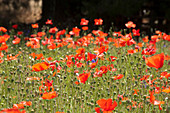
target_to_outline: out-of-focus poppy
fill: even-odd
[[[13,27],[11,28],[17,29],[19,27],[17,26],[19,25],[15,24],[11,26]]]
[[[4,27],[0,27],[0,33],[1,31],[5,33],[6,31],[7,33],[7,29]]]
[[[117,80],[123,78],[125,76],[122,74],[118,74],[117,76],[111,77],[115,80]]]
[[[114,56],[109,56],[111,57],[107,58],[108,61],[112,61],[112,62],[116,60],[118,58]]]
[[[83,26],[82,28],[84,31],[88,30],[88,27],[87,26]]]
[[[141,81],[146,80],[151,76],[149,75],[145,75],[141,78],[140,79]]]
[[[40,71],[45,70],[49,68],[49,64],[46,62],[41,62],[43,63],[38,63],[33,65],[32,67],[32,71]]]
[[[9,35],[5,34],[1,36],[0,37],[0,43],[4,43],[11,37]]]
[[[162,72],[161,71],[161,75],[160,79],[164,78],[168,78],[167,79],[170,77],[170,73],[166,72],[166,71]]]
[[[18,38],[15,38],[12,42],[13,44],[17,44],[21,42],[20,41],[21,39],[17,37]]]
[[[79,36],[80,30],[79,28],[75,27],[73,29],[72,27],[73,35],[78,36]]]
[[[23,101],[18,104],[14,104],[13,107],[13,108],[20,109],[24,109],[26,105],[27,106],[31,106],[32,104],[32,102],[30,101]]]
[[[92,74],[88,73],[82,73],[81,75],[80,73],[78,77],[77,75],[77,79],[79,80],[80,83],[86,84],[85,83],[90,76]]]
[[[17,57],[21,54],[19,53],[14,56],[10,55],[12,54],[7,55],[7,60],[9,61],[13,60],[17,60]]]
[[[39,37],[41,37],[45,35],[47,33],[43,32],[38,32],[37,35]]]
[[[0,58],[4,57],[4,55],[1,51],[0,54]]]
[[[107,51],[109,47],[107,46],[101,46],[101,47],[95,50],[94,52],[98,55],[102,54],[103,52],[107,52]]]
[[[170,60],[170,56],[169,55],[165,55],[165,60]]]
[[[139,90],[137,89],[138,90],[134,89],[134,91],[133,95],[138,95]]]
[[[38,54],[32,53],[29,55],[32,56],[35,60],[35,57],[37,61],[38,60],[42,58],[43,56],[43,54],[42,53]]]
[[[161,91],[163,92],[170,93],[170,87],[168,88],[166,88]]]
[[[57,32],[58,31],[57,27],[54,27],[49,29],[49,33],[53,33],[53,34]]]
[[[45,24],[49,24],[52,25],[52,23],[53,25],[52,20],[47,19],[47,22],[46,20]]]
[[[17,33],[18,35],[22,35],[24,33],[22,31],[18,31]]]
[[[81,25],[88,25],[88,23],[89,21],[84,18],[82,18],[80,24]]]
[[[35,24],[31,24],[32,28],[38,28],[39,26],[37,23]]]
[[[133,29],[132,32],[133,32],[133,36],[140,36],[139,30],[140,32],[139,28],[138,30]]]
[[[130,27],[135,28],[136,27],[136,23],[135,25],[132,21],[130,21],[124,25],[128,28],[132,28]]]
[[[137,52],[136,50],[130,49],[131,50],[127,50],[128,54],[133,54]]]
[[[147,49],[143,49],[142,54],[143,55],[151,55],[156,53],[156,49],[154,48],[145,48]]]
[[[42,38],[39,37],[35,37],[37,38],[29,38],[30,42],[29,40],[26,44],[27,47],[30,47],[31,45],[31,48],[40,48],[40,41],[38,41]]]
[[[162,54],[158,54],[151,57],[145,58],[146,65],[150,66],[148,67],[153,67],[157,69],[162,67],[164,63],[164,53],[160,53]]]
[[[105,74],[106,74],[108,70],[106,66],[101,66],[100,69],[104,75]]]
[[[150,103],[154,105],[158,105],[160,110],[162,110],[161,105],[162,104],[164,104],[164,101],[161,101],[155,100],[154,91],[153,89],[153,91],[149,91],[150,95],[149,99],[150,97]]]
[[[54,98],[58,96],[58,94],[54,91],[52,92],[47,92],[43,93],[42,97],[40,98],[44,99],[48,99],[49,100]]]
[[[117,105],[117,103],[115,100],[112,104],[112,99],[101,99],[96,102],[100,107],[102,109],[103,113],[110,113],[114,110]],[[99,111],[98,108],[97,110]]]
[[[98,113],[102,113],[100,111],[100,107],[95,107],[95,111]]]
[[[98,19],[94,19],[94,20],[95,23],[93,24],[98,25],[102,25],[103,24],[103,20],[100,18]]]
[[[26,111],[25,110],[21,111],[15,108],[11,108],[9,109],[4,109],[0,111],[0,113],[26,113]]]
[[[6,43],[2,43],[1,48],[0,46],[0,51],[8,49],[8,45]]]
[[[27,77],[26,80],[29,81],[36,80],[40,80],[40,78],[38,77]]]
[[[4,61],[0,56],[0,63],[3,63]]]
[[[52,49],[58,48],[57,47],[55,43],[51,43],[51,44],[46,47],[51,50]]]
[[[85,53],[85,48],[80,48],[76,50],[76,52],[79,56],[80,55]]]
[[[93,54],[89,52],[87,54],[87,61],[93,61],[91,60],[96,59],[97,55]]]

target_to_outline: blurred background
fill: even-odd
[[[89,27],[93,29],[94,25],[94,19],[102,18],[104,21],[103,23],[105,32],[109,30],[111,26],[114,26],[114,31],[118,31],[123,28],[125,28],[125,24],[129,21],[133,21],[137,25],[137,29],[141,29],[144,33],[148,34],[157,29],[162,31],[168,33],[170,32],[170,0],[90,0],[92,1],[86,0],[0,0],[0,26],[4,26],[8,27],[14,24],[19,24],[26,27],[33,23],[39,23],[40,26],[44,25],[47,19],[52,19],[55,26],[60,29],[64,29],[67,27],[71,28],[77,26],[79,26],[81,18],[85,18],[89,20]]]

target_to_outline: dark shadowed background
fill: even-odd
[[[6,26],[8,27],[15,23],[20,24],[26,26],[32,23],[40,23],[40,26],[44,24],[47,19],[52,19],[55,26],[60,29],[63,29],[67,27],[71,28],[79,25],[81,18],[85,18],[89,20],[89,27],[93,29],[94,25],[94,19],[102,18],[104,20],[103,25],[104,23],[104,28],[107,32],[111,26],[115,26],[115,30],[119,30],[122,28],[126,28],[124,24],[131,20],[136,24],[137,24],[137,28],[141,29],[145,33],[149,33],[157,29],[169,33],[170,31],[170,0],[90,0],[92,1],[86,0],[0,0],[0,26]]]

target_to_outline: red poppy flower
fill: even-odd
[[[103,20],[100,18],[98,19],[94,19],[95,25],[102,25],[103,24]]]
[[[98,59],[96,62],[88,64],[90,65],[89,66],[92,70],[95,66],[96,68],[96,66],[98,62]]]
[[[47,22],[46,20],[45,24],[49,24],[52,25],[52,23],[53,25],[52,20],[47,19]]]
[[[49,33],[53,33],[53,34],[57,32],[59,30],[55,27],[49,29]]]
[[[81,25],[88,25],[88,23],[89,21],[84,18],[82,18],[80,24]]]
[[[6,42],[10,37],[9,35],[5,34],[1,36],[0,37],[0,43]]]
[[[150,76],[151,75],[145,75],[139,80],[144,81],[142,80],[147,80]]]
[[[90,73],[83,73],[78,76],[77,75],[77,79],[79,80],[80,83],[86,84],[85,83],[90,76]]]
[[[81,28],[85,31],[89,29],[87,28],[89,27],[85,26]]]
[[[150,66],[148,67],[153,67],[157,69],[162,67],[164,63],[164,53],[160,53],[162,54],[158,54],[151,57],[145,58],[146,65]]]
[[[79,36],[80,30],[79,28],[75,27],[73,28],[72,29],[73,35],[78,36]]]
[[[11,26],[13,27],[11,28],[17,29],[18,27],[18,25],[16,24]]]
[[[8,45],[6,43],[2,43],[1,48],[0,46],[0,51],[8,49]]]
[[[112,35],[116,37],[124,36],[120,33],[122,32],[114,32]]]
[[[18,31],[17,33],[18,35],[22,35],[24,33],[22,31]]]
[[[103,113],[110,113],[114,110],[117,105],[117,103],[115,100],[112,104],[112,99],[106,99],[108,100],[104,99],[101,99],[96,102],[100,107],[102,109]],[[99,111],[98,108],[97,110]]]
[[[163,35],[163,39],[169,41],[170,41],[170,35]]]
[[[150,95],[149,99],[150,97],[150,103],[154,105],[159,105],[159,109],[162,110],[161,105],[162,104],[164,104],[164,101],[161,101],[155,100],[154,91],[153,89],[153,91],[149,91]]]
[[[131,50],[127,50],[128,54],[131,54],[136,53],[136,50],[130,49]]]
[[[142,55],[151,55],[156,53],[156,49],[154,48],[147,48],[142,51]]]
[[[166,88],[161,91],[163,92],[170,93],[170,87],[168,88]]]
[[[35,24],[31,24],[32,28],[38,28],[39,27],[37,23]]]
[[[3,33],[7,32],[7,29],[5,27],[0,27],[0,31],[5,32]]]
[[[105,74],[106,74],[108,70],[106,66],[101,66],[100,69],[104,75]]]
[[[4,55],[1,51],[0,53],[0,56],[1,58],[5,56]]]
[[[138,30],[133,29],[132,32],[133,32],[133,36],[140,36],[139,30],[140,32],[139,28]]]
[[[102,46],[95,51],[94,52],[98,55],[102,54],[103,52],[107,52],[108,48],[108,44],[107,46]]]
[[[7,60],[9,61],[13,60],[17,60],[17,58],[20,54],[21,53],[17,54],[14,56],[10,55],[12,54],[7,55]]]
[[[100,111],[100,107],[95,107],[95,111],[98,113],[102,113]]]
[[[21,111],[17,109],[13,108],[9,108],[11,109],[4,109],[0,111],[0,113],[26,113],[26,111],[25,110]]]
[[[87,61],[93,61],[91,60],[96,59],[96,55],[94,54],[92,54],[88,52],[87,57]]]
[[[115,80],[116,80],[120,79],[124,77],[124,75],[120,74],[116,75],[118,76],[111,77]]]
[[[56,92],[54,91],[52,92],[47,92],[43,93],[42,98],[43,99],[48,99],[49,100],[54,98],[58,96]]]
[[[38,63],[33,65],[32,67],[32,71],[40,71],[45,70],[49,68],[49,64],[46,62],[41,62],[43,63]]]
[[[134,91],[133,95],[139,95],[136,93],[140,91],[139,90],[134,89]]]
[[[38,32],[37,35],[39,37],[41,37],[45,35],[47,33],[43,32]]]
[[[130,21],[124,25],[128,28],[134,27],[132,28],[135,28],[136,27],[136,23],[135,25],[132,21]]]
[[[38,54],[32,53],[29,55],[32,56],[35,60],[35,57],[37,61],[38,60],[42,58],[43,56],[43,54],[42,53]]]
[[[118,58],[114,56],[110,56],[107,60],[109,61],[113,61],[112,62],[116,60]]]
[[[160,79],[164,78],[164,77],[168,79],[170,77],[170,73],[169,73],[165,71],[161,73],[161,75]]]
[[[14,108],[20,109],[24,109],[26,105],[27,106],[31,106],[32,104],[32,102],[30,101],[23,101],[18,104],[14,104],[13,107]]]
[[[165,60],[170,60],[170,56],[169,55],[165,55]]]
[[[84,48],[80,48],[76,50],[76,52],[79,56],[80,55],[85,53],[85,49]]]
[[[21,39],[17,37],[18,38],[15,38],[12,42],[13,44],[17,44],[21,42],[20,41]]]

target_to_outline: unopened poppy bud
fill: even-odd
[[[75,59],[76,58],[72,57],[72,60],[75,64]]]

